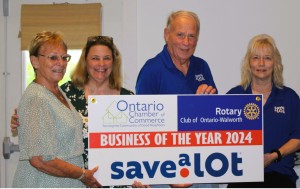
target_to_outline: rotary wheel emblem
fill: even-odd
[[[247,119],[252,120],[256,119],[259,115],[260,111],[259,107],[255,104],[254,103],[250,103],[246,105],[244,109],[244,114]]]

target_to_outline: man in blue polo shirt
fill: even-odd
[[[218,93],[209,67],[206,61],[193,55],[196,48],[199,35],[200,26],[200,22],[197,15],[195,13],[187,11],[178,11],[171,14],[168,18],[167,25],[164,31],[164,36],[166,43],[162,51],[155,57],[147,61],[141,70],[138,76],[136,86],[136,94],[211,94]],[[178,187],[183,188],[183,187],[206,188],[210,187],[217,188],[219,184],[177,184],[173,185],[151,185],[151,187]],[[133,186],[136,187],[144,187],[141,183],[135,182]]]
[[[197,15],[195,13],[187,11],[178,11],[171,14],[168,19],[166,28],[164,30],[164,36],[166,43],[162,51],[155,57],[147,61],[140,71],[137,79],[136,88],[136,94],[211,94],[218,93],[209,67],[206,61],[193,55],[196,49],[200,28],[200,22]]]

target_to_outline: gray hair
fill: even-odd
[[[197,34],[199,34],[200,28],[200,21],[196,13],[190,11],[180,10],[179,11],[173,12],[170,14],[167,20],[167,24],[166,26],[168,29],[170,31],[173,20],[177,17],[183,16],[187,16],[191,17],[195,20],[196,24]]]

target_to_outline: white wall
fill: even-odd
[[[124,86],[129,89],[135,90],[135,83],[138,72],[147,59],[152,57],[162,50],[164,43],[163,36],[163,32],[168,14],[172,11],[183,9],[194,11],[199,15],[201,23],[200,37],[195,55],[203,58],[209,63],[216,83],[220,93],[225,93],[232,87],[239,83],[240,79],[240,67],[241,61],[246,50],[246,46],[251,37],[260,33],[268,33],[274,37],[282,54],[284,69],[285,84],[295,89],[298,94],[300,94],[300,85],[296,82],[300,82],[300,76],[297,72],[300,68],[298,62],[300,55],[298,52],[300,48],[300,24],[299,20],[300,16],[300,1],[296,0],[213,0],[162,0],[158,1],[146,0],[69,0],[68,3],[82,3],[101,2],[103,6],[103,27],[102,34],[112,36],[122,54],[123,60],[123,64]],[[16,17],[7,19],[18,31],[19,27],[19,13]],[[25,3],[50,3],[54,1],[23,0],[18,4]],[[9,51],[9,56],[13,56],[17,52]],[[55,3],[60,3],[65,2],[65,0],[56,0]],[[17,37],[16,34],[13,35],[14,41]],[[15,7],[16,11],[20,7]],[[18,80],[21,78],[15,76]]]
[[[195,55],[204,58],[209,64],[213,74],[215,81],[220,93],[225,93],[231,88],[240,82],[240,75],[241,61],[244,55],[249,40],[256,34],[265,33],[269,34],[275,38],[283,59],[285,84],[293,88],[300,95],[300,87],[299,83],[300,79],[300,62],[300,10],[300,1],[296,0],[211,0],[162,0],[158,1],[148,0],[138,0],[138,55],[138,66],[141,67],[147,59],[154,56],[161,51],[164,44],[163,36],[163,32],[168,14],[172,11],[183,9],[189,10],[197,13],[200,19],[201,25],[200,37]]]
[[[138,72],[137,63],[137,20],[136,10],[137,8],[137,0],[99,0],[103,6],[103,11],[102,24],[103,26],[102,35],[112,36],[116,45],[120,51],[122,56],[122,63],[124,83],[123,83],[125,88],[135,91],[135,85],[136,77]]]

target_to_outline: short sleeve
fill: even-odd
[[[147,61],[140,71],[138,75],[137,81],[136,84],[136,94],[159,94],[160,82],[161,79],[159,71],[155,71],[155,69],[159,69],[158,70],[160,69],[154,66],[154,62],[148,61]],[[159,63],[163,64],[160,62],[159,62]]]
[[[292,101],[291,106],[294,106],[294,109],[293,107],[292,112],[295,113],[291,116],[294,120],[292,121],[293,127],[293,131],[295,132],[293,132],[291,137],[293,138],[300,139],[300,101],[299,96],[295,95],[296,97],[295,96],[293,103]]]

